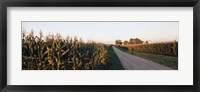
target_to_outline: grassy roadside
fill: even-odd
[[[148,53],[138,52],[134,51],[133,53],[133,51],[129,51],[119,47],[116,48],[119,48],[121,50],[134,55],[144,58],[148,60],[150,60],[163,65],[170,67],[174,69],[178,69],[178,57],[163,55]]]
[[[108,52],[109,56],[110,54],[110,61],[108,65],[108,69],[109,68],[108,70],[120,70],[124,70],[124,69],[118,57],[115,53],[112,47],[113,46],[110,46],[107,48]]]

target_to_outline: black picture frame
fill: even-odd
[[[113,91],[118,92],[200,92],[200,79],[199,56],[198,56],[200,51],[199,48],[200,44],[199,40],[200,30],[200,0],[1,0],[0,3],[0,57],[0,90],[3,92],[32,92],[39,91],[43,92],[50,91],[55,91],[55,92],[59,91],[78,92],[82,92],[87,91],[91,92],[95,91],[100,92],[100,91],[107,92]],[[41,86],[37,85],[7,85],[7,7],[70,7],[68,6],[73,7],[193,7],[193,40],[193,52],[194,56],[193,65],[194,76],[193,81],[194,85],[183,85],[185,86],[179,85],[132,85],[134,86],[128,85],[117,85],[119,86],[111,85],[86,85],[88,86],[80,85],[75,86],[71,85],[64,86],[58,85],[54,85],[50,86],[44,85]]]

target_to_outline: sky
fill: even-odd
[[[115,44],[115,40],[119,39],[123,41],[126,40],[130,41],[128,40],[131,38],[139,38],[144,41],[149,41],[150,43],[161,42],[178,41],[178,28],[179,28],[178,24],[179,22],[134,22],[116,22],[118,21],[112,22],[98,22],[100,21],[92,22],[31,22],[25,21],[23,22],[22,23],[22,30],[27,32],[25,33],[29,34],[32,29],[34,31],[34,35],[39,35],[40,30],[42,31],[44,36],[48,35],[49,34],[54,34],[59,33],[61,34],[63,38],[65,38],[69,35],[71,37],[77,36],[78,38],[82,38],[86,43],[88,40],[92,40],[97,42],[101,42],[107,44]]]

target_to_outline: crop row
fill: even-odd
[[[104,44],[91,41],[89,42],[85,42],[80,39],[76,37],[72,38],[68,36],[67,36],[66,40],[65,38],[64,40],[60,34],[54,35],[49,35],[45,37],[44,38],[41,31],[39,37],[35,36],[34,35],[33,31],[28,35],[27,36],[24,32],[22,38],[22,69],[25,70],[93,70],[106,69],[107,67],[107,63],[109,60],[109,56],[107,53],[106,47]]]
[[[121,45],[121,47],[127,50],[132,51],[142,52],[149,53],[159,54],[163,55],[178,56],[178,42],[176,41],[174,42],[168,42],[158,43],[146,44],[130,45]]]

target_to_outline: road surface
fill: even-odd
[[[123,51],[122,51],[119,49],[113,46],[112,46],[114,51],[118,57],[125,70],[173,70],[173,69],[168,67],[154,62],[149,60],[147,60],[143,58],[137,57],[139,56],[132,55]]]

